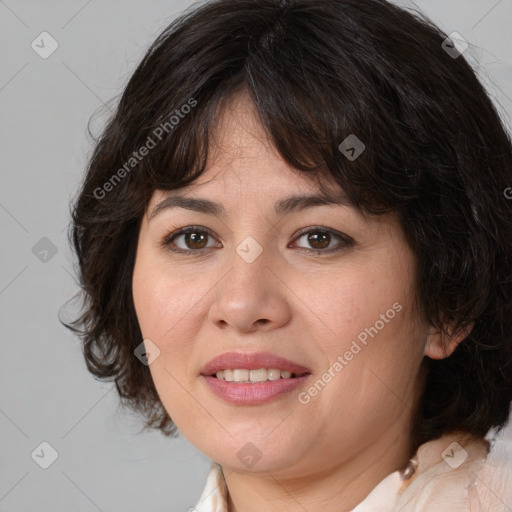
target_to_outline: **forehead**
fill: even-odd
[[[324,195],[321,191],[320,182],[323,189],[337,198],[346,197],[341,188],[328,173],[326,169],[320,169],[314,173],[305,173],[290,166],[276,150],[260,121],[252,101],[247,92],[241,91],[229,98],[219,109],[209,135],[208,158],[205,171],[190,185],[172,191],[156,190],[150,203],[153,205],[170,196],[187,194],[214,195],[229,200],[228,194],[250,192],[261,197],[274,197],[275,195],[306,194]]]
[[[247,157],[256,152],[272,151],[272,145],[261,123],[255,106],[247,90],[242,89],[220,103],[217,107],[214,121],[210,127],[209,152],[212,158],[222,156]]]

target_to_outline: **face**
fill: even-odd
[[[156,191],[141,225],[133,277],[133,295],[137,316],[148,352],[158,346],[159,354],[149,366],[159,397],[181,433],[202,452],[223,466],[238,471],[272,471],[277,475],[308,475],[366,453],[368,464],[378,460],[397,439],[407,439],[412,408],[417,399],[420,365],[429,343],[430,330],[418,320],[414,310],[415,259],[394,217],[367,218],[351,206],[283,201],[291,196],[319,196],[319,186],[288,166],[266,140],[246,97],[238,96],[224,111],[206,171],[192,186],[171,192]],[[244,383],[225,381],[210,374],[220,368],[242,372],[223,372],[221,377],[267,381]],[[177,200],[177,195],[214,202],[213,206]],[[277,372],[243,371],[261,368],[293,371],[295,376]],[[235,353],[212,366],[209,362],[226,353]],[[333,186],[333,194],[343,192]]]

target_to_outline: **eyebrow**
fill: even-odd
[[[303,210],[314,206],[335,205],[351,206],[352,205],[347,196],[342,191],[337,194],[329,197],[317,195],[294,195],[281,199],[274,204],[274,212],[279,216]],[[222,217],[226,214],[225,209],[221,204],[206,199],[189,197],[181,195],[173,195],[166,198],[156,205],[149,216],[149,221],[164,210],[175,208],[181,208],[198,212]]]

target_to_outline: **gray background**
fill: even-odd
[[[190,3],[182,1],[59,0],[0,0],[0,43],[2,62],[0,73],[1,150],[0,221],[2,244],[0,256],[0,314],[3,354],[1,359],[0,396],[0,512],[184,511],[195,504],[201,492],[209,465],[208,459],[183,439],[166,439],[158,433],[135,434],[142,424],[136,418],[119,410],[114,385],[96,382],[86,370],[78,341],[58,321],[58,311],[78,290],[73,278],[73,258],[67,245],[66,230],[69,219],[69,203],[78,187],[91,147],[85,132],[90,116],[104,103],[119,94],[142,55],[159,32]],[[415,3],[447,32],[457,31],[471,44],[466,53],[498,105],[509,127],[512,102],[512,0],[425,0]],[[45,471],[30,456],[46,440],[58,453],[58,459]],[[44,60],[30,45],[45,30],[59,43],[56,51]],[[103,116],[91,125],[98,130]]]

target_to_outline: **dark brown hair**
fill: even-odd
[[[289,165],[314,177],[323,172],[343,188],[354,206],[374,216],[395,211],[418,263],[418,295],[423,314],[436,327],[448,322],[459,330],[474,322],[473,330],[448,359],[427,361],[428,375],[412,430],[415,446],[454,429],[463,429],[483,437],[491,427],[502,427],[507,420],[512,396],[512,203],[503,193],[512,183],[512,145],[496,109],[464,57],[446,51],[445,34],[424,16],[380,0],[215,0],[201,4],[172,22],[154,42],[128,82],[117,108],[95,145],[82,188],[73,205],[70,239],[76,253],[84,305],[80,317],[66,326],[81,334],[87,368],[99,379],[114,380],[123,403],[144,414],[146,427],[158,428],[168,436],[177,430],[158,397],[148,368],[134,356],[134,349],[143,341],[133,305],[131,285],[139,224],[155,189],[175,189],[192,183],[205,169],[210,135],[221,104],[243,87],[250,95],[263,126],[277,150]],[[338,147],[352,133],[365,144],[365,151],[355,160],[348,159]]]

